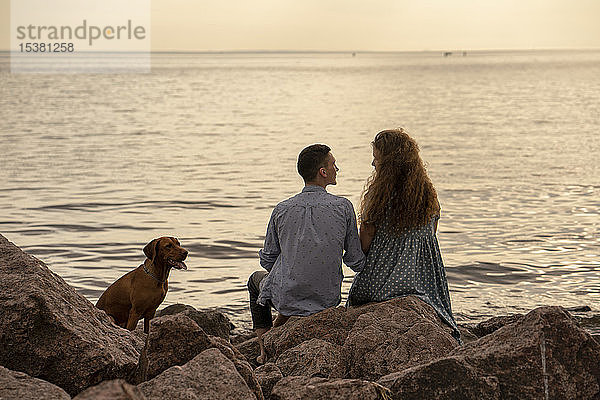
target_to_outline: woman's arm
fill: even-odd
[[[367,254],[370,247],[372,241],[375,235],[376,229],[374,225],[367,222],[362,222],[360,226],[359,233],[362,251]]]

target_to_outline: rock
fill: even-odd
[[[25,253],[0,235],[0,342],[0,364],[12,370],[25,372],[31,376],[43,379],[61,387],[71,395],[75,395],[87,387],[105,380],[128,377],[136,367],[139,355],[138,350],[142,348],[143,342],[128,331],[113,324],[107,314],[97,308],[51,271],[41,261]]]
[[[259,400],[262,400],[262,392],[259,383],[253,373],[252,368],[243,355],[238,351],[226,340],[220,337],[208,336],[196,322],[182,312],[155,318],[152,321],[147,352],[148,365],[147,378],[152,379],[171,367],[184,365],[200,353],[211,348],[216,348],[225,356],[232,361],[236,369]]]
[[[344,307],[333,307],[307,317],[292,317],[283,325],[272,329],[263,336],[268,359],[275,360],[284,352],[308,340],[316,338],[338,345],[343,344],[350,329],[360,314],[354,310],[349,311]],[[257,366],[255,359],[260,353],[258,342],[256,338],[252,338],[234,346],[246,357],[251,364]]]
[[[207,335],[220,337],[226,340],[229,340],[230,332],[234,327],[226,315],[216,310],[197,310],[192,306],[181,304],[175,304],[158,311],[156,315],[160,317],[163,316],[177,314],[182,314],[188,316],[198,324]]]
[[[292,318],[285,324],[271,330],[264,335],[266,349],[269,360],[277,360],[282,353],[311,339],[319,339],[335,345],[343,345],[340,361],[329,376],[339,378],[357,378],[375,380],[382,376],[401,369],[429,361],[447,353],[458,344],[452,336],[452,328],[443,323],[433,308],[414,296],[410,296],[379,303],[372,303],[362,306],[347,309],[343,307],[331,308],[308,317]],[[235,347],[252,363],[259,353],[257,339],[252,339]]]
[[[488,320],[482,322],[471,328],[471,332],[478,337],[482,337],[489,334],[506,325],[519,321],[523,314],[514,314],[514,315],[494,317]]]
[[[227,341],[218,337],[211,337],[211,345],[218,349],[231,361],[232,361],[236,369],[258,400],[262,400],[264,399],[260,383],[257,379],[251,366],[246,360],[244,356]]]
[[[269,359],[276,359],[285,351],[313,338],[320,339],[334,344],[341,345],[345,342],[347,335],[360,313],[355,310],[348,310],[344,307],[330,308],[307,317],[292,317],[283,325],[272,329],[263,336],[266,350]],[[254,358],[259,355],[258,351],[256,354],[250,355],[250,359]]]
[[[392,393],[392,399],[405,400],[417,400],[426,399],[449,400],[457,399],[474,400],[484,399],[489,400],[501,400],[498,388],[498,379],[494,377],[482,376],[481,372],[477,371],[462,359],[445,358],[384,376],[377,382],[390,389]]]
[[[590,307],[586,305],[582,306],[578,306],[566,308],[567,311],[572,312],[587,312],[592,311],[591,307]]]
[[[292,317],[283,325],[272,329],[263,336],[267,355],[270,360],[276,360],[283,352],[311,339],[320,339],[334,344],[341,345],[345,342],[348,333],[360,315],[377,307],[378,302],[355,308],[333,307],[307,317]],[[246,357],[249,362],[254,363],[259,353],[258,339],[254,338],[235,346]]]
[[[146,398],[138,387],[129,384],[125,381],[120,379],[116,380],[105,381],[97,385],[87,389],[76,396],[72,400],[146,400]]]
[[[256,334],[254,332],[250,331],[244,331],[240,333],[231,334],[230,337],[230,342],[234,345],[238,345],[254,338],[256,338]]]
[[[554,399],[600,399],[600,346],[584,329],[580,328],[567,312],[559,307],[539,307],[517,320],[476,341],[453,350],[448,356],[467,363],[484,376],[494,376],[498,378],[500,398],[537,399],[549,398]]]
[[[315,376],[322,377],[328,377],[331,372],[333,367],[338,363],[340,358],[341,346],[330,343],[320,339],[311,339],[293,348],[287,350],[279,356],[276,362],[277,365],[284,376],[292,376],[299,375],[311,377]]]
[[[32,377],[24,373],[10,370],[0,366],[0,399],[7,399],[35,400],[39,399],[54,400],[70,400],[71,397],[65,391],[59,387],[43,380]]]
[[[149,338],[148,353],[148,372],[147,376],[150,380],[165,370],[176,365],[183,365],[192,359],[201,352],[213,346],[209,337],[198,325],[196,322],[184,314],[177,314],[159,317],[152,320]]]
[[[140,353],[137,366],[133,373],[129,376],[127,380],[129,384],[136,385],[145,382],[148,378],[149,363],[148,356],[149,339],[149,335],[145,335],[144,347],[140,351]]]
[[[265,399],[270,399],[270,395],[272,390],[276,383],[280,381],[283,377],[282,373],[275,363],[267,363],[254,370],[255,375],[260,385]]]
[[[236,344],[235,347],[240,353],[244,355],[245,359],[252,365],[256,367],[260,366],[256,363],[256,358],[260,353],[260,349],[258,339],[255,337],[238,344]]]
[[[466,327],[464,326],[458,325],[458,328],[460,332],[462,342],[465,344],[472,342],[478,339],[479,337],[475,335],[472,331],[473,328]]]
[[[364,381],[356,379],[329,379],[317,377],[312,377],[295,376],[285,378],[281,380],[276,384],[271,393],[271,400],[345,400],[349,399],[372,400],[384,400],[389,398],[389,390],[386,388],[373,382]]]
[[[239,399],[256,400],[255,396],[237,371],[233,363],[216,348],[203,351],[183,366],[175,366],[168,369],[153,379],[138,386],[149,400],[158,400],[167,399],[171,400],[186,399],[196,399],[219,400]]]
[[[211,343],[210,347],[214,347],[219,349],[226,357],[233,361],[236,360],[246,361],[244,356],[233,346],[227,341],[221,338],[212,336],[208,338],[210,338]]]
[[[591,331],[595,333],[600,333],[600,315],[596,314],[595,315],[587,316],[586,317],[576,316],[572,317],[583,327],[587,329],[585,330]]]
[[[340,361],[330,376],[336,378],[356,378],[374,381],[385,375],[442,357],[459,345],[451,335],[452,329],[443,322],[432,307],[414,296],[409,296],[388,301],[367,308],[365,313],[358,317],[341,349]]]

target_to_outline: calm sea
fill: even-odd
[[[294,166],[297,154],[306,145],[320,141],[331,146],[341,169],[338,184],[329,191],[350,198],[357,207],[363,185],[372,168],[370,142],[378,130],[403,126],[417,139],[442,204],[439,238],[449,282],[454,311],[459,321],[478,320],[495,315],[524,311],[543,304],[568,306],[587,305],[600,312],[600,51],[527,51],[519,52],[473,52],[443,57],[441,53],[277,53],[153,54],[151,74],[10,75],[8,53],[0,53],[0,233],[43,261],[93,303],[110,283],[144,261],[142,247],[155,236],[175,235],[190,252],[187,271],[172,271],[166,304],[181,302],[200,308],[219,307],[238,325],[248,326],[246,279],[259,266],[257,257],[273,205],[303,188]],[[354,274],[345,267],[344,299]]]

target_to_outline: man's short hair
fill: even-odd
[[[315,179],[320,168],[326,166],[328,155],[331,150],[327,145],[321,144],[313,144],[303,149],[298,156],[297,168],[300,175],[301,175],[305,182],[309,182]]]

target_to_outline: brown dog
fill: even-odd
[[[106,289],[97,302],[96,307],[104,311],[113,318],[116,324],[131,331],[135,329],[138,321],[144,317],[144,332],[149,333],[149,322],[154,316],[156,310],[164,299],[168,290],[168,278],[171,268],[187,270],[187,266],[183,263],[189,252],[181,247],[179,241],[173,237],[162,237],[153,240],[145,246],[143,250],[147,258],[143,264],[123,276]]]

